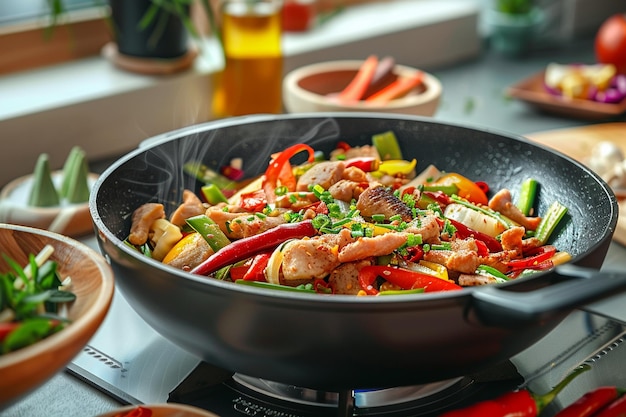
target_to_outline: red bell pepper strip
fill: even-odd
[[[338,99],[342,102],[348,102],[346,103],[356,102],[362,99],[374,76],[378,63],[378,59],[375,55],[371,55],[363,63],[355,76],[348,85],[339,94]]]
[[[513,271],[527,269],[545,269],[545,267],[551,267],[551,262],[548,264],[544,262],[548,261],[556,252],[556,247],[552,245],[545,245],[537,248],[536,254],[520,259],[515,259],[504,263],[509,269],[509,271]]]
[[[288,223],[280,225],[259,234],[237,240],[217,251],[204,261],[191,270],[192,274],[207,275],[218,270],[223,267],[251,257],[261,252],[273,249],[286,240],[291,239],[298,239],[308,236],[314,236],[317,232],[310,220],[306,220],[298,223]]]
[[[265,193],[267,202],[272,204],[276,199],[275,190],[280,180],[282,186],[286,186],[288,191],[295,191],[296,181],[291,168],[289,161],[294,155],[302,151],[308,151],[308,162],[311,163],[315,160],[315,152],[313,148],[308,145],[300,143],[292,146],[279,153],[270,163],[264,175],[262,187]]]
[[[248,212],[262,212],[267,204],[267,200],[265,192],[263,190],[259,190],[248,193],[241,194],[239,206],[243,209]]]
[[[444,413],[440,417],[536,417],[556,396],[566,386],[577,376],[586,370],[590,369],[589,365],[582,365],[577,368],[546,394],[538,395],[524,389],[506,393],[494,399],[480,402],[468,407]]]
[[[585,394],[577,400],[556,414],[555,417],[588,417],[595,416],[598,411],[612,402],[619,397],[620,392],[615,386],[601,386]]]
[[[357,158],[352,158],[346,161],[345,164],[346,167],[355,167],[360,169],[365,172],[372,172],[377,171],[380,165],[380,161],[374,157],[359,157]]]
[[[269,250],[255,255],[250,266],[241,279],[248,281],[266,281],[264,271],[268,264],[268,262],[273,251],[274,250]]]
[[[501,243],[496,239],[488,235],[478,231],[474,230],[455,220],[451,219],[446,219],[457,229],[456,233],[459,238],[464,239],[469,237],[473,237],[475,239],[484,243],[491,252],[499,252],[503,250]]]
[[[390,101],[401,97],[409,93],[408,92],[422,84],[424,76],[422,72],[419,72],[409,77],[401,77],[372,95],[365,100],[368,102],[382,104],[384,104]]]
[[[626,395],[622,392],[620,397],[601,410],[598,414],[594,415],[594,417],[621,417],[626,416]]]
[[[380,292],[373,285],[379,275],[392,284],[396,285],[406,290],[421,288],[426,292],[430,292],[454,290],[458,290],[462,288],[452,281],[445,280],[426,274],[396,267],[372,265],[364,267],[359,270],[358,278],[361,288],[369,295],[376,295]]]

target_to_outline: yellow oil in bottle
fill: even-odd
[[[215,78],[213,110],[217,117],[223,117],[262,113],[276,114],[282,112],[282,96],[281,87],[282,81],[281,18],[279,1],[232,1],[224,3],[222,17],[222,35],[225,57],[225,70]]]

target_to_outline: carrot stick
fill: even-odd
[[[373,102],[382,104],[405,95],[412,89],[420,85],[423,81],[423,72],[419,72],[414,75],[409,77],[402,77],[397,79],[396,81],[372,95],[365,101],[369,102]]]
[[[339,100],[343,102],[353,102],[361,100],[371,81],[376,71],[378,64],[378,58],[374,55],[370,55],[364,62],[359,69],[357,73],[348,86],[344,88],[339,95]]]

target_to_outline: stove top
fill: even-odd
[[[112,306],[105,321],[88,345],[68,366],[69,372],[125,404],[176,402],[198,406],[221,416],[324,417],[372,416],[403,417],[434,417],[446,410],[470,404],[519,387],[527,387],[538,394],[546,392],[575,367],[584,362],[592,363],[592,369],[576,378],[543,413],[541,417],[550,416],[591,389],[601,385],[626,386],[626,321],[623,296],[614,297],[601,304],[595,304],[573,312],[559,326],[533,346],[502,364],[477,374],[423,385],[376,390],[336,392],[317,391],[231,373],[203,362],[160,336],[133,309],[117,289]]]
[[[615,372],[615,364],[626,365],[626,349],[622,345],[626,337],[626,327],[622,323],[588,312],[576,311],[546,337],[508,362],[475,375],[418,386],[337,393],[311,390],[230,373],[200,361],[160,336],[137,315],[120,293],[116,292],[112,308],[104,323],[90,343],[68,366],[69,372],[95,386],[123,403],[134,404],[168,402],[186,403],[207,409],[223,417],[244,416],[322,417],[329,416],[413,416],[434,417],[446,409],[472,403],[524,385],[538,393],[547,391],[575,366],[585,361],[593,362],[592,371],[579,376],[557,399],[552,407],[555,411],[593,387],[604,384],[626,385],[626,372]]]

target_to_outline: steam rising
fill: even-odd
[[[188,134],[182,133],[171,138],[166,138],[147,143],[145,153],[140,154],[135,158],[133,171],[123,175],[124,181],[143,202],[154,201],[165,203],[167,213],[181,202],[183,189],[197,190],[197,180],[184,172],[184,165],[190,162],[199,162],[218,172],[221,167],[229,165],[232,158],[241,158],[243,162],[243,169],[248,178],[264,173],[272,154],[296,143],[305,143],[317,150],[336,142],[340,136],[339,124],[333,119],[313,120],[308,123],[278,123],[274,120],[256,120],[248,121],[244,118],[213,129],[196,130]],[[294,157],[294,163],[301,163],[306,159],[304,155]]]

